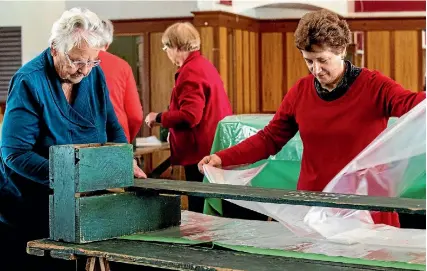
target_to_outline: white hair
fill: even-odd
[[[104,32],[105,36],[105,40],[106,44],[104,45],[110,45],[113,41],[114,26],[110,20],[104,19],[103,22],[105,30]]]
[[[60,52],[64,53],[69,51],[75,47],[79,47],[85,43],[92,48],[102,48],[109,41],[106,41],[106,36],[105,32],[107,32],[104,21],[101,20],[96,14],[85,8],[72,8],[72,9],[65,11],[59,19],[53,24],[48,44]]]

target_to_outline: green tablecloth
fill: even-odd
[[[257,187],[286,189],[296,189],[296,186],[300,170],[300,165],[303,147],[299,133],[297,133],[282,149],[279,153],[268,158],[268,163],[262,172],[252,180],[252,185]],[[214,153],[218,151],[235,145],[254,134],[267,125],[274,115],[270,114],[249,114],[247,115],[236,115],[227,117],[219,123],[217,129],[211,153]],[[420,185],[411,186],[401,197],[426,199],[425,170],[423,175],[418,176],[419,181],[415,182]],[[207,199],[205,202],[204,213],[214,215],[223,215],[222,200],[218,199]],[[409,166],[425,165],[425,156],[412,158],[412,162]],[[248,167],[255,167],[267,160],[262,160]],[[396,121],[396,117],[389,120],[389,126]]]
[[[425,270],[425,263],[423,262],[425,251],[418,249],[414,249],[398,247],[386,247],[378,245],[364,244],[348,245],[302,237],[296,237],[277,222],[231,219],[220,217],[210,217],[203,214],[182,211],[182,221],[180,226],[145,233],[141,233],[122,237],[120,239],[178,244],[209,247],[213,249],[218,248],[224,248],[236,251],[264,255],[288,257],[290,261],[309,260],[324,262],[334,262],[344,264],[357,264],[375,267],[418,270]]]

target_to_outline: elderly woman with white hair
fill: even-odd
[[[5,250],[0,255],[1,270],[30,270],[26,268],[19,268],[17,264],[31,264],[21,259],[26,256],[26,241],[33,239],[48,237],[49,233],[48,221],[49,169],[49,147],[53,145],[114,142],[119,143],[126,143],[127,139],[118,121],[110,100],[104,76],[99,66],[98,54],[106,43],[105,24],[97,15],[86,9],[74,8],[64,12],[60,19],[54,23],[49,41],[50,47],[19,69],[10,82],[2,133],[0,171],[0,243]],[[134,173],[136,177],[146,177],[143,171],[134,164]],[[13,260],[13,266],[8,269],[6,264]],[[20,261],[14,261],[17,257]],[[31,270],[35,270],[33,264]]]

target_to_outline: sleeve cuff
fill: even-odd
[[[227,148],[226,150],[222,150],[216,153],[215,153],[221,160],[221,165],[222,167],[226,167],[232,165],[232,160],[229,154]]]
[[[157,123],[161,123],[161,121],[162,113],[158,113],[156,116],[155,120]]]

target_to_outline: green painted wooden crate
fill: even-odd
[[[110,193],[106,189],[131,187],[134,183],[133,170],[133,154],[132,145],[126,144],[90,144],[86,145],[70,145],[54,146],[50,148],[50,185],[54,192],[50,197],[50,240],[61,241],[76,243],[84,243],[108,239],[134,233],[155,230],[178,225],[180,221],[180,197],[175,195],[139,194],[135,192]]]

